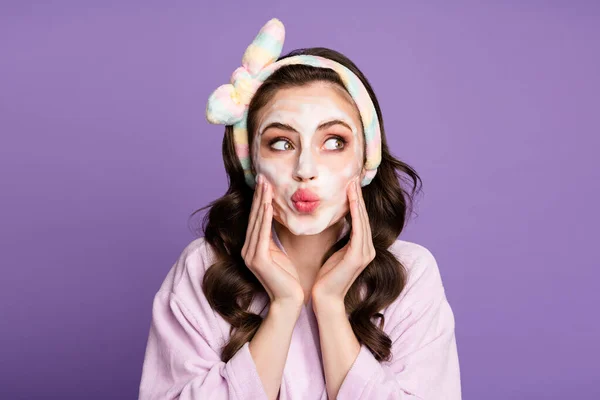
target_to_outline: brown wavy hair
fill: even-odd
[[[371,227],[376,256],[356,279],[345,297],[345,307],[352,328],[360,343],[366,345],[378,361],[388,361],[391,355],[391,340],[383,330],[384,316],[380,312],[399,296],[406,284],[406,269],[388,249],[401,233],[413,208],[415,194],[422,185],[421,179],[413,168],[391,155],[387,144],[381,110],[373,90],[366,78],[353,62],[337,51],[320,47],[295,50],[279,59],[302,54],[320,56],[333,60],[347,67],[362,81],[374,103],[381,128],[382,140],[382,160],[374,179],[362,189]],[[209,208],[202,221],[202,228],[206,242],[211,245],[216,255],[216,260],[205,273],[202,284],[202,288],[209,303],[231,326],[230,337],[222,349],[221,358],[225,363],[247,342],[251,340],[260,326],[263,318],[259,315],[249,311],[249,306],[257,294],[266,294],[265,290],[253,273],[247,268],[241,255],[241,250],[244,244],[253,196],[253,189],[246,184],[242,167],[235,153],[232,126],[226,126],[222,149],[224,163],[230,186],[225,195],[192,213],[191,217],[204,209]],[[301,65],[288,65],[277,69],[260,87],[250,102],[247,123],[250,145],[253,139],[257,112],[271,99],[277,90],[288,87],[295,87],[318,81],[331,82],[346,90],[338,74],[330,69]],[[327,251],[323,262],[348,242],[350,231]],[[409,182],[410,192],[402,187],[403,182]],[[376,317],[380,319],[377,326],[371,319]],[[345,217],[350,222],[349,214]]]

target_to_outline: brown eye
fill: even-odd
[[[346,143],[345,140],[340,137],[332,137],[326,141],[326,145],[325,147],[330,150],[338,150],[343,149]]]
[[[276,139],[276,140],[270,143],[271,148],[272,148],[279,151],[284,151],[293,149],[293,147],[289,141],[288,140],[280,139]]]

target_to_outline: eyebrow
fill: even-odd
[[[283,130],[288,131],[300,133],[290,125],[278,122],[274,122],[269,124],[262,130],[261,135],[269,129],[271,128],[275,128]],[[322,123],[317,127],[317,130],[325,129],[338,124],[345,126],[348,130],[352,131],[352,128],[345,122],[341,120],[336,119]]]

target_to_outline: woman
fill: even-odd
[[[380,108],[367,79],[349,59],[334,51],[322,48],[299,50],[279,58],[285,31],[279,19],[269,21],[246,51],[241,67],[232,74],[232,83],[219,87],[210,97],[207,108],[208,122],[226,124],[223,153],[230,186],[225,196],[211,203],[205,222],[205,236],[190,243],[173,266],[154,299],[152,319],[140,386],[140,399],[453,399],[461,399],[460,379],[453,313],[448,304],[435,258],[424,246],[397,239],[404,226],[412,196],[402,188],[398,179],[403,173],[413,181],[413,196],[420,178],[412,168],[390,156],[385,139]]]

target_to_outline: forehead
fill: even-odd
[[[268,119],[283,117],[287,115],[299,113],[305,114],[316,119],[332,117],[338,117],[342,114],[352,121],[359,131],[362,131],[361,126],[360,114],[351,96],[342,88],[335,84],[327,82],[315,82],[301,86],[284,88],[278,90],[259,112],[258,117],[259,125]]]

